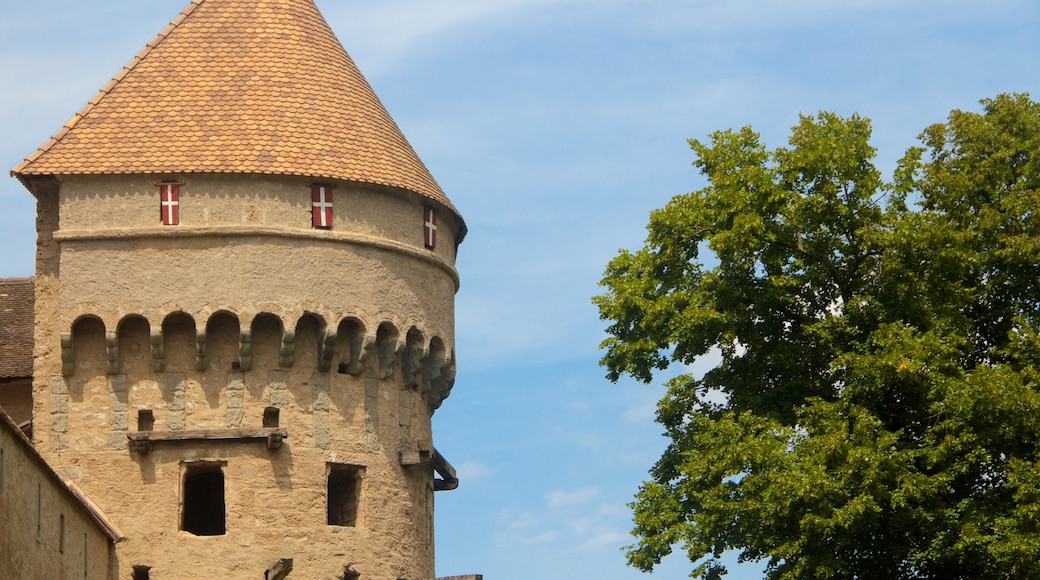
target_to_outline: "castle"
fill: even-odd
[[[455,375],[454,300],[460,280],[453,264],[467,225],[399,130],[310,0],[194,0],[49,141],[11,171],[38,200],[36,276],[0,282],[0,403],[11,417],[0,417],[0,504],[8,524],[0,536],[0,576],[21,578],[265,578],[433,580],[433,492],[458,486],[453,468],[434,447],[430,417],[452,390]]]

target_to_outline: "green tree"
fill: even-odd
[[[626,374],[647,383],[672,363],[687,365],[715,351],[721,361],[699,379],[687,373],[668,381],[656,416],[671,441],[633,501],[636,544],[627,549],[629,564],[648,572],[678,545],[695,565],[693,577],[717,578],[726,573],[718,558],[724,551],[738,550],[742,561],[766,561],[768,578],[1040,578],[1040,215],[1040,106],[1025,95],[1002,95],[982,102],[983,112],[952,111],[946,123],[930,126],[901,161],[890,184],[874,166],[868,119],[823,113],[802,117],[785,147],[769,151],[750,128],[712,133],[709,142],[689,141],[709,186],[674,199],[651,215],[645,247],[634,254],[624,250],[608,264],[596,304],[609,326],[602,363],[613,381]]]

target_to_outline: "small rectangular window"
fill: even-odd
[[[150,574],[150,567],[142,565],[134,565],[133,568],[132,580],[149,580]]]
[[[365,467],[352,465],[330,463],[328,473],[327,503],[328,511],[327,524],[331,525],[352,527],[357,525],[361,493],[361,486]]]
[[[152,410],[138,410],[138,431],[152,431],[154,427],[154,414]]]
[[[226,519],[224,477],[221,464],[208,462],[186,466],[183,483],[181,529],[197,536],[207,536],[222,535],[226,533]]]
[[[280,412],[277,407],[268,407],[264,409],[263,416],[263,427],[268,428],[277,428],[279,425],[279,418]]]

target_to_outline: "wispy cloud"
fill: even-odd
[[[456,471],[460,479],[470,480],[487,477],[493,473],[494,469],[485,464],[478,461],[466,461],[458,465]]]
[[[548,503],[549,509],[588,502],[595,498],[599,493],[597,488],[593,486],[589,486],[573,491],[553,490],[546,493],[545,497]]]

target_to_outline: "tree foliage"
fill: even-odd
[[[645,247],[634,253],[623,251],[608,264],[602,284],[607,291],[594,299],[609,326],[602,363],[613,381],[625,374],[646,382],[673,363],[687,365],[714,352],[721,361],[699,379],[687,373],[669,381],[656,418],[671,441],[633,501],[636,544],[626,550],[631,565],[648,572],[678,545],[696,565],[692,577],[717,578],[726,573],[718,558],[725,551],[737,549],[743,561],[766,561],[768,578],[1040,578],[1040,215],[1040,106],[1025,95],[1003,95],[982,102],[982,113],[951,111],[946,123],[929,126],[900,162],[890,184],[875,167],[869,120],[826,113],[801,117],[786,146],[769,151],[751,128],[713,133],[708,142],[689,141],[708,187],[676,198],[651,215]]]

